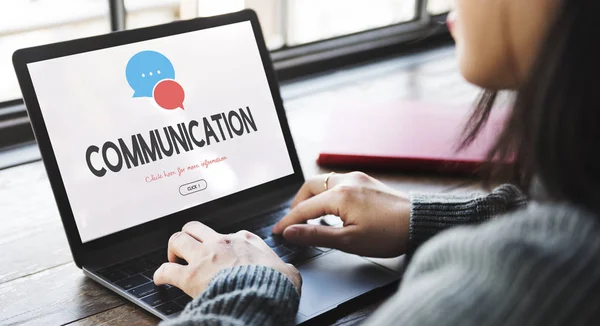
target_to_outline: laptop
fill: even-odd
[[[167,260],[166,249],[168,238],[188,221],[199,220],[221,233],[249,230],[261,237],[285,261],[296,265],[304,280],[297,323],[306,322],[368,292],[397,281],[401,273],[362,257],[324,248],[294,246],[271,234],[271,227],[288,212],[291,200],[304,180],[286,118],[275,74],[256,14],[250,10],[207,18],[202,18],[18,50],[13,57],[14,66],[75,263],[90,278],[161,319],[174,318],[192,298],[173,286],[156,286],[152,280],[154,270]]]

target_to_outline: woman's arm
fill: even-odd
[[[379,326],[394,325],[417,325],[421,326],[446,325],[580,325],[597,324],[600,312],[597,308],[600,301],[600,228],[596,217],[575,208],[561,205],[535,205],[476,227],[461,227],[442,233],[426,243],[417,251],[404,276],[398,292],[380,308],[366,324]]]
[[[219,272],[212,280],[204,293],[189,304],[186,308],[177,318],[160,324],[164,326],[191,325],[199,326],[208,325],[294,325],[299,303],[299,296],[292,282],[281,273],[271,268],[260,266],[237,266]]]
[[[182,229],[169,238],[167,254],[169,262],[163,263],[154,273],[154,281],[156,285],[171,284],[195,299],[188,305],[177,319],[167,322],[167,325],[293,325],[299,303],[299,292],[302,286],[301,275],[294,266],[284,263],[262,239],[247,231],[241,231],[231,234],[219,234],[209,227],[199,222],[188,222]],[[185,260],[187,264],[181,264],[179,258]]]
[[[479,224],[505,213],[524,207],[527,203],[527,197],[514,185],[506,184],[495,188],[490,194],[469,194],[465,195],[445,194],[411,194],[410,199],[411,204],[408,254],[412,253],[423,243],[442,231],[457,226]]]
[[[273,232],[284,236],[287,241],[299,244],[334,248],[347,252],[370,257],[395,257],[406,253],[411,254],[421,244],[439,232],[454,226],[479,223],[498,215],[520,207],[526,204],[525,196],[513,185],[503,185],[487,195],[477,194],[464,195],[438,194],[427,195],[419,194],[408,196],[363,173],[353,172],[345,174],[325,175],[313,177],[306,181],[294,199],[290,212],[274,227]],[[327,214],[338,215],[344,223],[344,228],[333,228],[321,225],[305,224],[307,220]]]

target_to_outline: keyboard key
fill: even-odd
[[[168,296],[167,296],[162,292],[164,291],[159,291],[161,292],[158,292],[143,298],[142,301],[151,306],[154,306],[162,304],[168,301]]]
[[[153,307],[170,301],[182,295],[183,293],[181,290],[175,287],[172,287],[168,289],[161,289],[155,293],[146,297],[142,299],[145,303]]]
[[[155,270],[161,265],[146,259],[142,259],[140,265],[143,269],[144,270]]]
[[[98,273],[111,282],[115,282],[124,279],[128,277],[128,275],[118,270],[106,269],[108,270],[99,271]]]
[[[274,247],[276,247],[284,243],[284,239],[280,236],[273,235],[265,239],[264,240],[266,244],[273,248]]]
[[[270,237],[272,234],[272,226],[268,226],[266,227],[265,227],[253,232],[253,233],[257,235],[263,239]]]
[[[280,257],[283,257],[292,253],[293,252],[289,250],[283,246],[279,246],[271,249]]]
[[[145,256],[144,255],[144,259],[148,260],[157,265],[158,266],[163,263],[167,261],[167,251],[168,250],[164,249],[162,250],[156,251]]]
[[[135,260],[132,262],[128,263],[121,268],[121,271],[129,275],[133,275],[138,274],[146,270],[141,260]]]
[[[146,283],[150,282],[150,280],[142,275],[138,274],[127,278],[115,283],[124,290],[128,290]]]
[[[188,303],[192,301],[192,297],[188,296],[189,295],[185,295],[175,299],[174,302],[178,304],[182,307],[185,307]]]
[[[183,310],[183,307],[173,302],[170,302],[163,304],[156,307],[154,308],[163,314],[166,315],[170,315],[179,311]]]
[[[277,245],[272,237],[267,237],[269,238],[264,239],[265,243],[270,247],[274,247],[277,246]]]
[[[283,257],[282,260],[287,263],[296,264],[298,264],[314,257],[318,256],[322,254],[322,252],[316,249],[312,248],[309,247],[297,252]]]
[[[132,289],[128,291],[131,294],[139,298],[145,297],[146,296],[157,292],[161,289],[165,289],[166,288],[161,286],[161,287],[157,286],[152,282],[150,282],[145,284],[138,287]]]
[[[143,275],[151,280],[153,280],[153,276],[156,270],[155,269],[151,269],[151,270],[146,271],[141,274]]]
[[[301,246],[289,243],[285,243],[284,246],[285,247],[291,251],[294,252],[302,250],[307,247],[303,246]]]
[[[171,286],[168,291],[172,299],[173,298],[177,298],[181,296],[185,295],[185,292],[184,292],[180,289],[176,287],[171,285]]]
[[[274,212],[270,214],[268,214],[267,219],[269,222],[271,228],[284,217],[285,217],[288,212],[289,214],[289,209],[285,209],[283,210],[279,210]]]

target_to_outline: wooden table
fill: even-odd
[[[24,324],[39,325],[91,325],[106,324],[155,325],[159,320],[89,279],[74,265],[42,162],[36,162],[0,171],[0,325]],[[339,105],[340,101],[371,100],[375,111],[378,102],[395,99],[418,100],[430,100],[468,104],[472,103],[477,90],[464,82],[457,72],[452,49],[447,48],[378,62],[283,85],[282,89],[289,121],[305,176],[328,172],[315,165],[322,133],[328,128],[328,111]],[[403,173],[372,173],[371,174],[398,189],[409,191],[467,191],[479,187],[473,180]],[[336,312],[325,322],[348,325],[358,323],[368,316],[392,291],[387,292],[365,304]]]

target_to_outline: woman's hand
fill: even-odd
[[[297,244],[329,247],[356,254],[373,257],[393,257],[401,255],[406,251],[409,227],[410,205],[408,198],[404,195],[392,189],[375,179],[361,172],[353,172],[346,174],[333,174],[329,177],[326,190],[324,182],[327,175],[317,176],[306,181],[299,191],[294,200],[289,213],[273,229],[273,234],[282,234],[286,240]],[[297,224],[328,214],[339,216],[344,223],[344,228],[337,228],[319,225]]]
[[[172,235],[168,244],[168,262],[161,265],[154,275],[154,281],[157,285],[170,284],[179,288],[195,299],[205,290],[211,280],[220,270],[240,265],[258,265],[270,267],[282,273],[290,279],[300,293],[302,281],[299,272],[293,265],[284,263],[259,237],[247,231],[240,231],[234,234],[223,235],[216,232],[200,222],[188,222],[181,231]],[[189,264],[183,265],[175,262],[179,258],[184,260]]]

